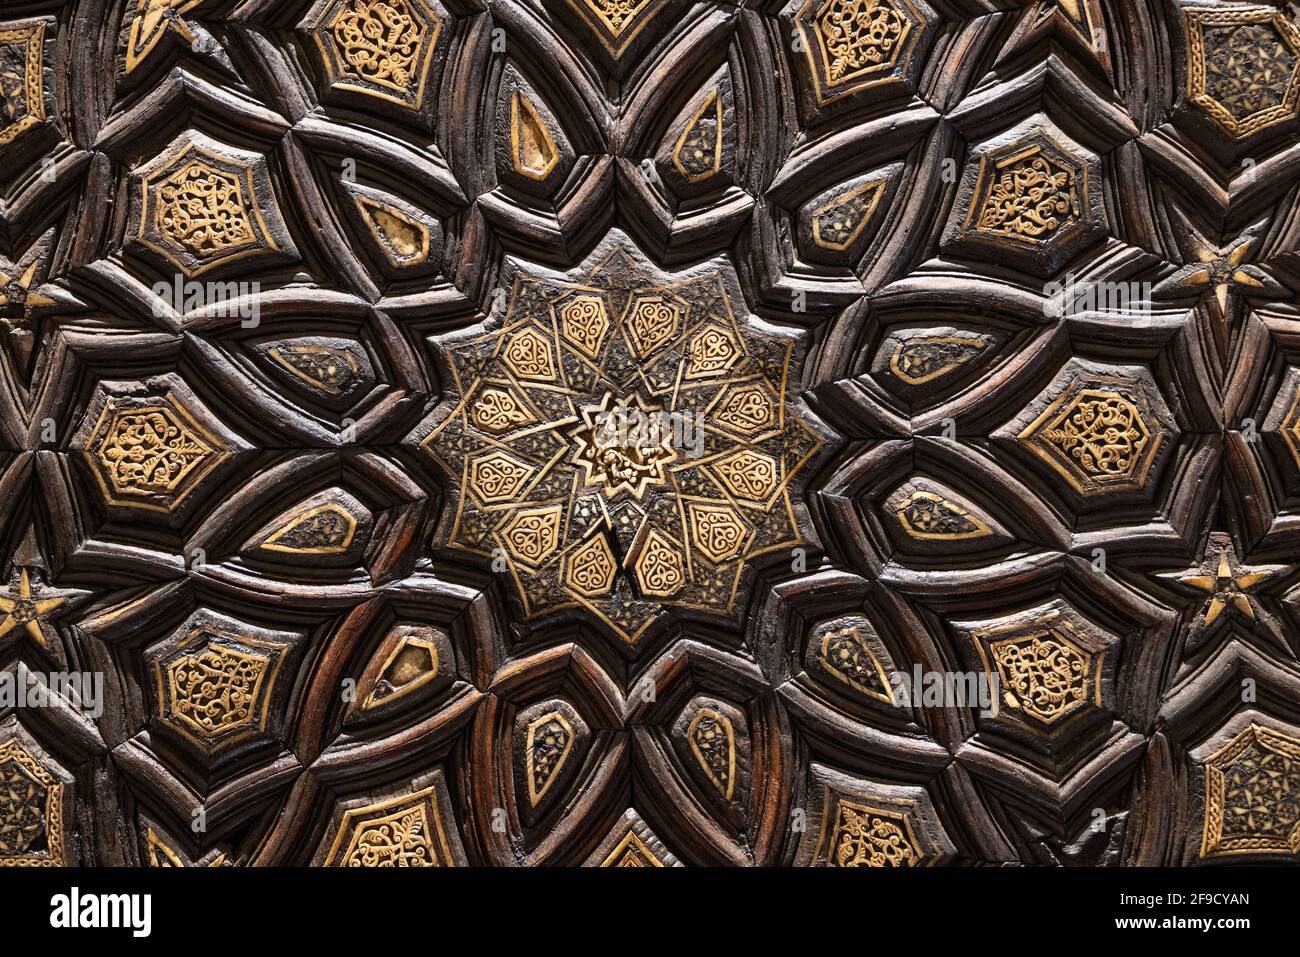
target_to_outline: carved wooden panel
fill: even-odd
[[[0,865],[209,866],[1186,864],[1295,862],[1300,848],[1300,7],[1255,0],[12,0],[0,20]]]

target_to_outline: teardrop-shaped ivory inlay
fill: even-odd
[[[707,778],[724,800],[730,801],[734,793],[735,783],[735,734],[731,721],[724,715],[713,709],[703,708],[693,717],[687,730],[687,736],[691,751]]]
[[[529,724],[525,746],[527,783],[530,803],[534,807],[542,800],[567,760],[573,747],[574,733],[572,726],[563,714],[557,710],[544,714]]]
[[[407,266],[423,262],[428,258],[430,242],[429,231],[425,226],[398,210],[384,205],[366,197],[357,197],[357,202],[365,215],[372,231],[386,257],[394,266]]]
[[[686,125],[675,146],[673,153],[673,163],[678,172],[689,182],[699,182],[713,176],[721,169],[723,143],[724,119],[721,97],[715,87],[708,94],[699,108]]]
[[[401,632],[368,692],[361,706],[363,710],[368,710],[384,702],[407,695],[437,677],[439,666],[437,643],[430,634],[412,628]]]
[[[549,131],[537,108],[530,99],[519,91],[515,91],[512,96],[511,107],[511,140],[513,161],[516,172],[535,180],[545,179],[555,167],[559,158],[559,152]]]

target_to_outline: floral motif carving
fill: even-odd
[[[162,644],[146,653],[153,680],[155,724],[181,737],[209,761],[219,761],[230,746],[265,736],[272,726],[272,701],[278,694],[277,676],[288,652],[301,638],[301,634],[274,632],[201,610]]]
[[[112,503],[167,510],[173,509],[220,458],[217,441],[200,426],[172,394],[155,404],[128,404],[109,399],[89,440],[87,453],[107,499]]]
[[[430,833],[431,828],[426,805],[420,803],[414,807],[404,808],[357,821],[352,839],[337,866],[349,867],[425,867],[438,866],[437,852]]]
[[[910,23],[891,0],[827,0],[818,13],[815,22],[819,41],[827,52],[826,79],[827,85],[834,85],[868,72],[884,69],[891,66],[910,29]]]
[[[559,540],[562,511],[560,506],[522,510],[504,526],[501,535],[510,554],[525,564],[537,565],[555,550]]]
[[[210,645],[199,653],[177,659],[168,666],[167,673],[172,702],[172,716],[203,737],[210,738],[250,722],[271,662],[267,657],[250,654],[220,645]]]
[[[661,0],[568,0],[569,6],[581,20],[585,22],[606,52],[617,61],[649,23],[666,4]]]
[[[1091,655],[1060,635],[1048,633],[1020,636],[990,643],[990,653],[998,669],[1005,703],[1045,723],[1052,723],[1070,712],[1088,698],[1091,667]]]
[[[685,371],[685,377],[691,380],[718,376],[729,370],[741,357],[742,353],[731,333],[721,326],[707,326],[690,340],[688,347],[688,360]]]
[[[425,0],[325,0],[308,20],[308,26],[325,64],[328,81],[333,88],[352,91],[393,103],[411,111],[423,108],[430,64],[442,27],[442,21]]]
[[[520,378],[547,382],[556,380],[556,370],[554,360],[549,343],[536,329],[527,328],[511,336],[502,352],[505,363],[514,374]]]
[[[599,354],[610,327],[610,322],[604,302],[600,297],[591,295],[577,295],[567,301],[558,309],[562,335],[590,359]]]
[[[599,597],[608,593],[614,582],[618,570],[613,553],[605,536],[597,535],[575,550],[566,562],[565,583],[576,593],[585,597]]]
[[[677,459],[677,451],[673,448],[671,432],[661,427],[663,409],[647,406],[637,395],[630,400],[618,400],[607,394],[599,405],[581,409],[582,425],[572,433],[577,445],[573,461],[583,469],[584,485],[602,486],[605,496],[612,498],[622,491],[626,491],[639,500],[648,487],[666,482],[666,468]]]
[[[534,418],[512,393],[495,388],[489,388],[483,390],[472,405],[472,416],[476,425],[491,433],[502,433],[513,427],[533,422]]]
[[[704,505],[691,502],[688,508],[692,539],[705,557],[714,562],[726,562],[739,551],[747,534],[747,529],[734,509],[728,506]]]
[[[656,530],[651,530],[634,567],[638,584],[645,594],[660,597],[669,597],[685,582],[685,571],[680,550],[674,547],[673,543]]]
[[[832,852],[830,863],[837,867],[892,867],[915,866],[919,860],[921,852],[906,815],[877,809],[841,799],[838,804],[838,815],[831,838]]]
[[[990,173],[991,179],[983,185],[977,225],[978,230],[1029,242],[1034,242],[1058,230],[1061,226],[1079,218],[1079,204],[1074,173],[1055,162],[1036,146],[1023,153],[1000,161]]]
[[[296,251],[285,228],[271,186],[264,156],[230,147],[191,130],[182,134],[162,155],[137,170],[134,176],[140,188],[131,208],[136,241],[191,278],[251,258],[281,262],[296,258]]]
[[[1090,374],[1077,365],[1059,376],[1052,391],[1060,390],[1053,401],[1029,422],[1027,411],[1011,428],[1017,430],[1015,439],[1069,482],[1074,491],[1084,496],[1121,491],[1140,491],[1146,486],[1150,469],[1167,435],[1173,431],[1161,401],[1150,392],[1149,375],[1144,369],[1117,370],[1115,374]]]
[[[813,96],[818,107],[844,97],[893,83],[911,82],[913,65],[937,16],[924,0],[805,0],[794,15],[800,48],[807,60]]]
[[[1121,394],[1096,390],[1086,390],[1077,396],[1061,417],[1040,433],[1045,441],[1058,448],[1090,480],[1131,475],[1150,437],[1149,431],[1133,403]]]
[[[157,190],[157,214],[160,231],[168,238],[186,249],[198,259],[207,259],[254,241],[254,234],[240,182],[234,175],[216,168],[200,159],[196,159],[161,183]]]
[[[471,464],[469,482],[470,487],[484,502],[493,503],[509,500],[517,494],[534,472],[533,468],[521,462],[504,452],[496,451],[474,460]]]

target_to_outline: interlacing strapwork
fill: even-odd
[[[0,13],[0,866],[645,867],[1214,866],[1300,862],[1300,0],[21,0]],[[368,922],[386,939],[412,920],[390,909]]]
[[[635,641],[667,604],[724,615],[736,605],[747,558],[798,542],[791,513],[791,484],[820,445],[817,434],[801,422],[788,388],[793,355],[790,343],[762,339],[736,312],[721,273],[712,270],[689,278],[661,280],[639,265],[617,244],[571,285],[519,270],[498,327],[485,335],[446,346],[459,396],[422,445],[450,476],[469,475],[445,533],[448,544],[505,560],[529,616],[576,605],[626,641]]]

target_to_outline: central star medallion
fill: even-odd
[[[726,260],[706,263],[674,276],[653,269],[621,234],[615,233],[573,274],[561,275],[508,259],[503,275],[504,305],[477,329],[446,335],[437,343],[450,372],[446,393],[419,443],[445,473],[452,490],[434,543],[483,555],[512,583],[529,619],[569,609],[633,644],[671,608],[734,618],[748,588],[745,571],[756,557],[802,544],[794,506],[807,465],[829,435],[805,408],[794,385],[797,337],[733,311],[742,298]]]
[[[624,490],[639,501],[649,485],[662,484],[668,480],[664,469],[678,457],[672,428],[660,407],[646,404],[639,396],[621,399],[607,395],[599,405],[583,407],[580,411],[583,424],[568,434],[578,443],[573,460],[584,472],[584,486],[602,486],[605,497],[612,500]]]

